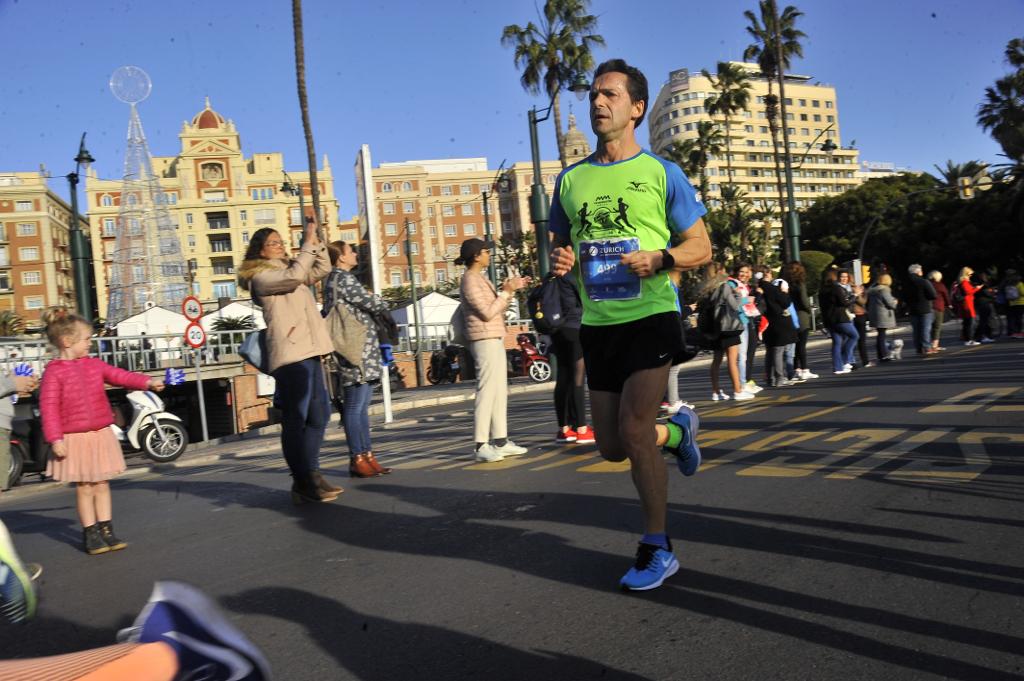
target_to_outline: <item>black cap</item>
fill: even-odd
[[[454,262],[458,265],[468,265],[474,262],[481,252],[493,247],[493,242],[483,240],[476,238],[467,239],[461,244],[460,255]]]

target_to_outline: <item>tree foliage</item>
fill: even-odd
[[[251,330],[256,328],[255,320],[251,314],[244,316],[238,316],[234,317],[228,316],[217,318],[213,323],[211,327],[214,331]]]
[[[23,318],[16,313],[10,310],[0,311],[0,337],[11,337],[20,335],[25,332],[25,323]]]
[[[819,251],[811,250],[802,250],[800,254],[800,261],[804,265],[806,272],[806,276],[805,280],[807,291],[809,295],[816,295],[819,289],[822,276],[825,270],[836,260],[831,254]]]
[[[1015,38],[1007,44],[1004,55],[1006,62],[1015,70],[985,90],[984,102],[979,106],[977,118],[978,124],[992,135],[1012,161],[1020,162],[1024,161],[1024,38]]]
[[[725,125],[725,143],[727,159],[727,172],[729,185],[733,183],[733,174],[730,150],[730,139],[732,135],[731,122],[733,116],[748,109],[752,86],[746,71],[740,66],[726,62],[718,62],[716,74],[712,74],[704,68],[700,73],[709,80],[716,93],[705,100],[705,108],[708,114],[713,117],[719,115],[723,117]]]

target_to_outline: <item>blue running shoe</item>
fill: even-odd
[[[181,670],[189,678],[200,678],[211,681],[265,681],[271,678],[269,666],[261,651],[231,623],[211,600],[196,588],[180,582],[162,581],[156,583],[148,603],[136,619],[133,627],[119,632],[118,641],[147,643],[160,641],[169,644],[176,652]]]
[[[671,542],[667,550],[656,545],[640,542],[638,548],[636,562],[620,581],[620,586],[623,590],[632,591],[650,590],[659,587],[663,581],[677,572],[679,568],[679,563],[671,551]]]
[[[29,572],[19,558],[6,527],[0,521],[0,616],[13,623],[19,623],[29,620],[34,616],[36,608],[36,596]]]
[[[692,476],[697,472],[702,460],[700,450],[697,444],[697,436],[699,428],[699,418],[695,411],[691,408],[683,406],[674,415],[670,417],[669,421],[679,426],[683,432],[682,440],[675,449],[668,450],[677,457],[677,464],[684,476]]]

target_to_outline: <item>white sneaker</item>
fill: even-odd
[[[801,376],[805,379],[814,379],[819,378],[819,375],[812,373],[809,370],[805,369],[801,371]]]
[[[504,455],[491,445],[488,443],[483,445],[480,449],[476,451],[474,457],[477,462],[489,463],[503,460]]]
[[[493,449],[503,457],[520,456],[527,453],[528,449],[524,447],[516,445],[514,442],[509,439],[501,447],[492,445]]]
[[[996,342],[992,339],[987,337],[983,337],[980,341],[981,344],[986,344],[993,343]]]
[[[680,408],[685,408],[693,410],[696,410],[696,405],[683,401],[680,404]],[[678,412],[678,409],[675,411]]]
[[[839,375],[851,373],[852,369],[848,367],[848,365],[842,370],[833,372],[835,375]]]
[[[674,414],[678,412],[681,407],[686,403],[682,401],[675,401],[667,404],[662,410],[669,414]]]
[[[755,394],[763,390],[763,387],[759,386],[752,380],[748,380],[744,387],[744,392],[747,392],[751,394]]]
[[[968,341],[963,344],[966,346],[973,346],[978,345],[981,343],[971,340]]]
[[[844,372],[845,371],[852,371],[853,369],[853,365],[848,363],[847,363],[843,365]]]
[[[729,400],[730,396],[723,391],[719,390],[717,393],[713,393],[711,397],[712,401],[722,401]]]
[[[752,393],[745,390],[743,391],[733,393],[732,399],[739,401],[754,399],[755,395]]]

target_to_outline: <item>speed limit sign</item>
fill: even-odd
[[[201,303],[195,296],[187,296],[182,303],[182,311],[184,315],[189,321],[194,322],[202,316],[203,311]]]
[[[187,327],[185,331],[185,342],[193,348],[199,348],[206,342],[206,333],[202,327],[196,322],[192,322]]]

